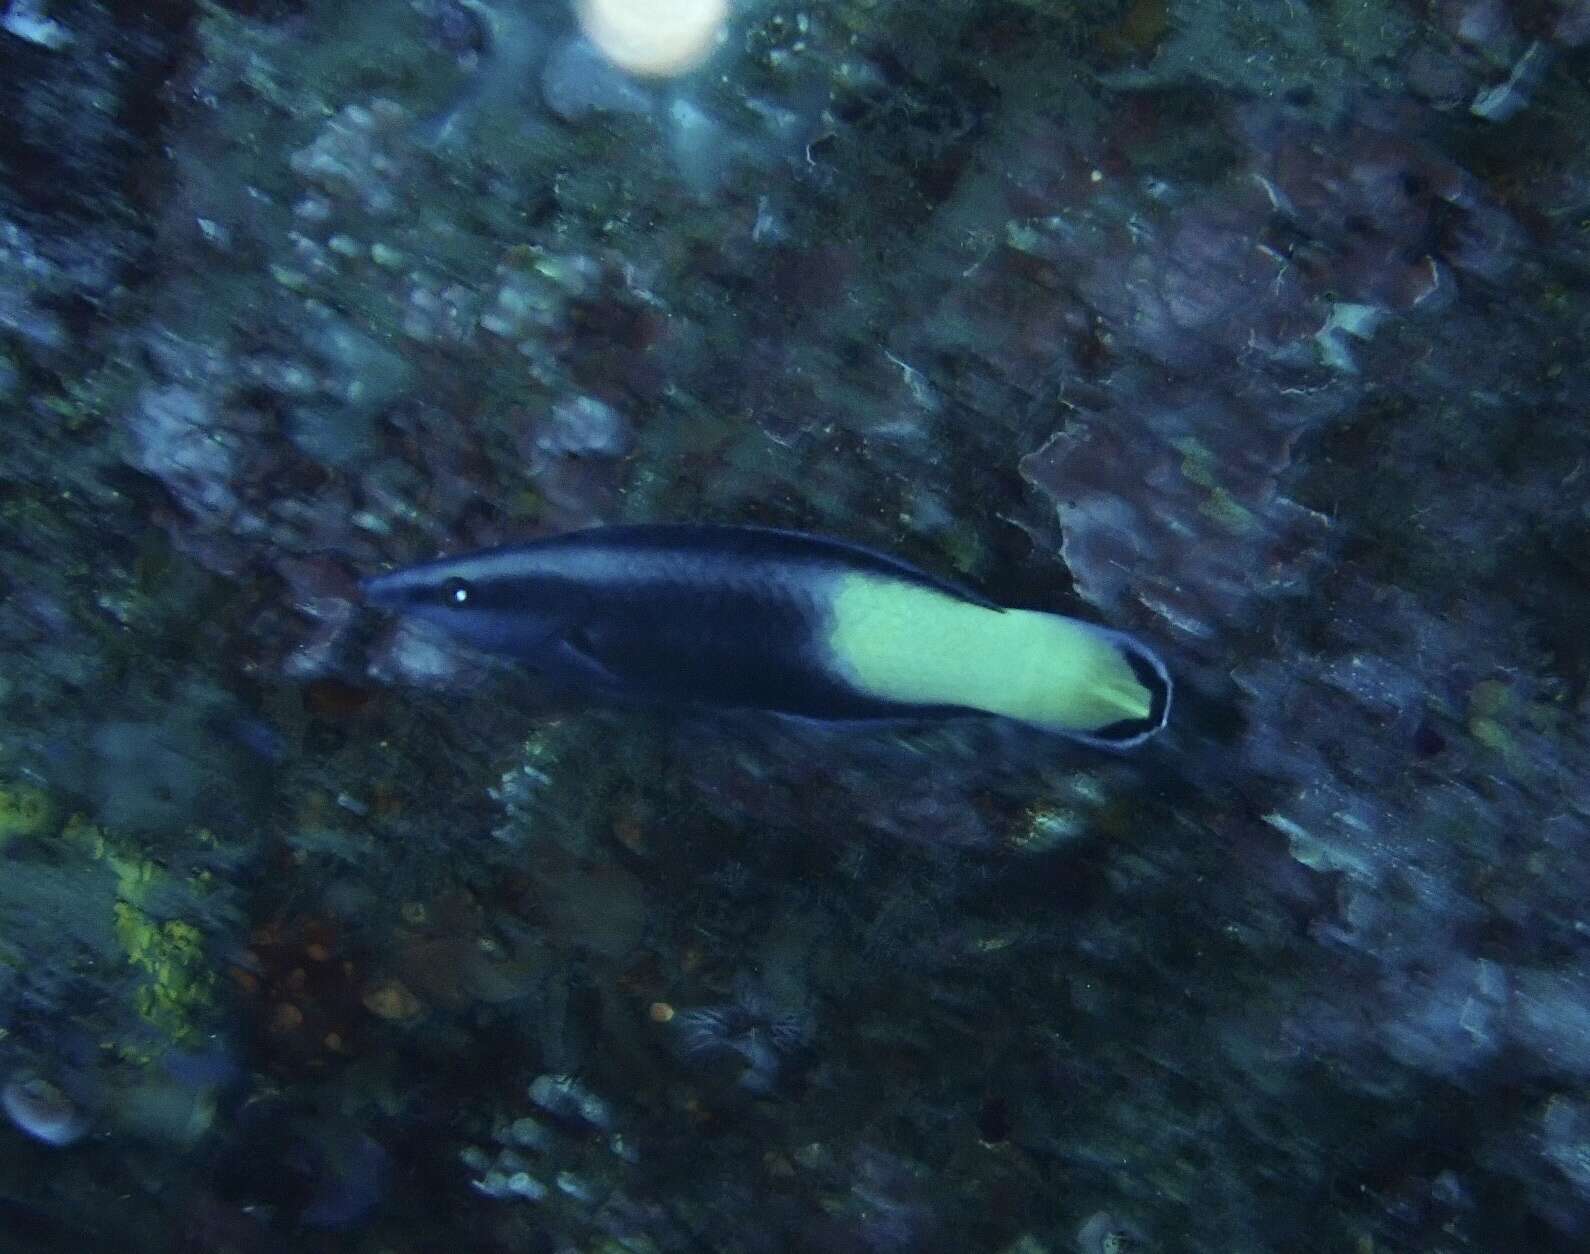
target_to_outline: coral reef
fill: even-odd
[[[1590,824],[1584,398],[1590,385],[1590,7],[1581,0],[1464,0],[1376,5],[1145,0],[741,5],[666,73],[644,69],[568,6],[538,0],[172,1],[11,0],[0,20],[0,410],[0,1077],[0,1226],[39,1249],[324,1250],[1140,1251],[1578,1249],[1590,1228],[1585,824]],[[806,527],[878,546],[1013,604],[1096,617],[1152,641],[1179,684],[1172,726],[1145,754],[1115,758],[994,724],[850,729],[681,710],[604,708],[359,605],[359,579],[389,564],[596,523],[687,518]]]

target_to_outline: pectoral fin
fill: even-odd
[[[611,689],[624,687],[623,680],[599,658],[595,641],[584,627],[573,626],[550,644],[548,671],[562,677]]]

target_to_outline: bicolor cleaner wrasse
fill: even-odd
[[[523,660],[552,679],[614,698],[684,706],[759,710],[818,721],[893,720],[989,715],[1012,719],[1102,747],[1132,748],[1165,726],[1171,702],[1172,682],[1157,656],[1128,635],[1061,615],[1004,607],[887,555],[835,539],[763,527],[682,524],[603,527],[431,561],[374,577],[362,585],[369,603],[434,623],[473,647]]]

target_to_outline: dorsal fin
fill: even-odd
[[[698,523],[666,523],[658,524],[622,524],[550,538],[545,542],[572,541],[599,533],[604,540],[621,540],[638,546],[696,544],[730,554],[802,560],[844,568],[859,568],[936,590],[957,599],[996,611],[1004,609],[979,592],[957,581],[935,575],[912,564],[859,543],[801,531],[753,525]]]

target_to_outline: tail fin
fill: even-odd
[[[1168,670],[1157,655],[1134,638],[1123,633],[1101,628],[1147,695],[1148,713],[1142,717],[1124,719],[1084,731],[1067,731],[1071,738],[1102,748],[1123,750],[1137,747],[1164,727],[1168,719],[1172,702],[1173,686]]]

